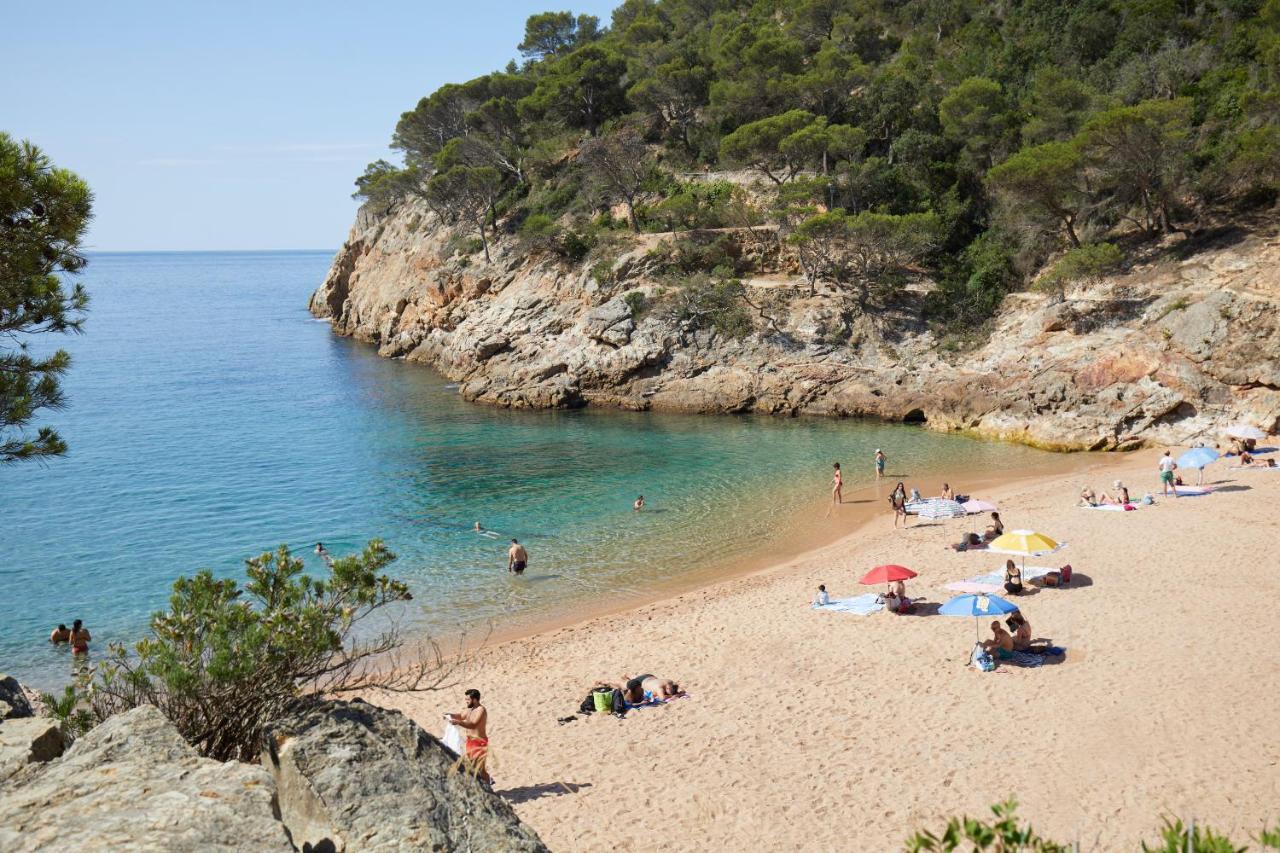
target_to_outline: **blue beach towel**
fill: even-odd
[[[812,608],[824,611],[844,612],[860,615],[867,615],[882,610],[884,606],[876,593],[869,593],[857,597],[841,599],[831,599],[829,604],[820,606],[815,604]]]
[[[1010,657],[999,658],[998,662],[1026,668],[1035,668],[1043,665],[1047,656],[1060,656],[1065,654],[1065,648],[1052,646],[1043,655],[1024,651],[1013,651]]]

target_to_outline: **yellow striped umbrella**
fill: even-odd
[[[1022,556],[1041,556],[1055,552],[1065,546],[1043,534],[1028,530],[1014,530],[1005,533],[998,537],[990,543],[989,550],[994,552]]]
[[[1019,556],[1023,558],[1023,567],[1025,571],[1025,558],[1029,556],[1041,556],[1053,553],[1064,547],[1066,543],[1060,543],[1043,534],[1028,530],[1013,530],[1003,534],[991,542],[988,549],[992,552]]]

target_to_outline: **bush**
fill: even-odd
[[[1063,296],[1067,287],[1073,283],[1099,280],[1106,274],[1117,269],[1124,260],[1123,254],[1119,248],[1109,242],[1085,245],[1068,251],[1036,282],[1036,289],[1053,292]]]
[[[908,839],[905,846],[907,851],[992,851],[996,853],[1012,853],[1017,850],[1032,853],[1065,853],[1073,847],[1038,836],[1031,827],[1022,825],[1016,817],[1016,800],[1010,799],[991,808],[996,820],[992,822],[966,817],[950,819],[941,834],[924,831],[918,832]],[[1203,826],[1186,827],[1182,822],[1166,818],[1160,834],[1160,842],[1155,846],[1149,846],[1144,842],[1141,848],[1146,853],[1243,853],[1249,848],[1242,846],[1238,847],[1226,836]],[[1280,827],[1273,829],[1264,827],[1256,839],[1263,849],[1280,850]]]
[[[526,245],[542,249],[550,249],[555,247],[557,239],[561,232],[561,228],[550,215],[539,213],[535,213],[528,216],[521,225],[519,231],[520,238]]]
[[[713,329],[729,338],[741,338],[751,333],[755,328],[742,295],[742,283],[736,280],[715,280],[705,274],[699,273],[681,283],[664,296],[668,319],[672,322],[694,330]]]
[[[152,615],[149,635],[131,649],[113,643],[91,686],[92,706],[99,719],[145,704],[155,705],[200,753],[221,760],[254,760],[260,751],[262,728],[297,698],[310,693],[331,695],[380,689],[404,692],[441,688],[451,672],[435,644],[427,643],[408,659],[401,654],[403,638],[394,619],[376,618],[377,630],[369,630],[368,618],[412,597],[405,584],[379,573],[395,557],[376,539],[359,555],[332,560],[326,580],[304,575],[304,564],[284,547],[246,561],[248,582],[216,578],[207,570],[175,581],[168,611]]]
[[[636,319],[643,315],[649,306],[649,301],[645,293],[641,291],[632,291],[624,294],[623,301],[627,306],[633,319]]]
[[[572,229],[565,233],[560,242],[559,252],[568,261],[575,264],[581,262],[597,244],[598,239],[592,231],[586,230]]]

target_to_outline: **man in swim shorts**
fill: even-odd
[[[523,573],[527,566],[529,558],[526,549],[513,537],[511,546],[508,553],[509,559],[508,566],[508,570],[518,575]]]
[[[466,709],[460,714],[449,714],[450,722],[467,732],[465,740],[465,756],[468,763],[482,782],[491,784],[492,780],[485,767],[488,746],[487,727],[487,710],[480,703],[480,692],[473,688],[465,691]]]
[[[998,620],[991,622],[991,628],[994,636],[993,640],[983,641],[982,647],[997,659],[1008,659],[1012,657],[1014,646],[1012,635],[1005,630]]]
[[[1176,485],[1174,481],[1174,472],[1177,466],[1171,455],[1171,451],[1166,450],[1159,463],[1158,468],[1163,490],[1163,494],[1167,496],[1171,490],[1174,497],[1177,497]]]

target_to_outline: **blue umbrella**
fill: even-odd
[[[1203,479],[1203,468],[1218,459],[1220,455],[1216,450],[1206,447],[1195,447],[1182,454],[1177,458],[1176,463],[1179,468],[1191,468],[1200,469],[1200,479]]]
[[[940,615],[975,618],[975,636],[979,631],[977,619],[987,616],[997,616],[1009,614],[1019,610],[1016,605],[996,595],[983,595],[968,594],[955,597],[941,606],[938,611]]]

